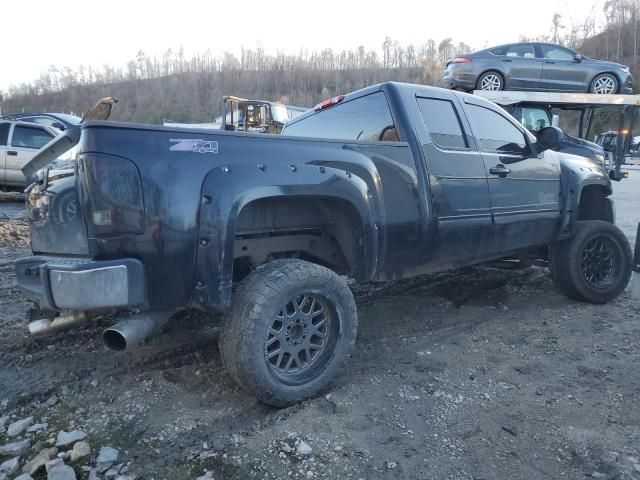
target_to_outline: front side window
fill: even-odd
[[[574,61],[574,53],[571,51],[561,47],[550,45],[541,45],[542,52],[543,58],[547,59],[556,60],[567,60]]]
[[[39,149],[47,143],[54,137],[47,132],[39,128],[33,128],[21,126],[15,126],[11,143],[15,147],[21,147]]]
[[[417,100],[421,115],[433,142],[439,147],[445,149],[466,149],[468,146],[466,142],[458,116],[451,101],[431,98],[423,98],[419,97]]]
[[[334,106],[286,126],[282,134],[286,135],[347,140],[376,141],[398,141],[398,136],[384,92],[377,92],[372,94],[357,98]]]
[[[523,126],[532,132],[537,132],[551,125],[550,121],[549,116],[544,109],[536,108],[529,108],[525,107],[521,109],[521,122]]]
[[[2,123],[0,123],[0,146],[6,146],[7,144],[8,137],[11,124],[6,122]]]
[[[470,118],[469,119],[474,128],[481,150],[491,152],[517,154],[523,154],[527,152],[528,146],[523,132],[503,116],[492,110],[482,107],[476,105],[468,104],[467,109]]]
[[[535,50],[533,45],[529,44],[515,44],[517,45],[512,45],[507,48],[506,55],[510,57],[529,58],[535,58]]]

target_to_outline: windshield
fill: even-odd
[[[271,105],[272,120],[282,123],[286,123],[289,119],[288,113],[286,107],[283,105]]]
[[[551,120],[547,111],[543,108],[527,107],[523,107],[521,110],[521,124],[530,131],[535,133],[546,127],[551,126]]]

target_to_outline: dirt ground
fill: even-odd
[[[193,479],[210,470],[214,479],[286,478],[303,479],[640,479],[640,305],[625,295],[608,305],[598,306],[571,301],[557,292],[543,267],[514,271],[476,268],[396,283],[358,288],[359,334],[353,359],[326,395],[283,410],[263,406],[238,388],[222,368],[216,344],[220,319],[186,311],[175,316],[163,333],[132,353],[119,354],[104,349],[98,333],[114,319],[105,315],[82,328],[39,340],[26,334],[26,301],[15,287],[13,260],[28,253],[27,229],[18,203],[0,202],[0,414],[7,424],[29,416],[49,425],[43,432],[9,437],[0,417],[0,445],[28,437],[33,442],[21,461],[28,460],[53,441],[60,430],[83,430],[94,453],[73,465],[79,478],[88,478],[99,447],[108,445],[120,449],[120,459],[138,479]],[[619,221],[629,236],[634,238],[640,204],[640,169],[615,192]]]

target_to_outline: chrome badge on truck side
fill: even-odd
[[[209,153],[218,154],[218,141],[211,141],[200,139],[169,139],[170,142],[175,143],[169,147],[169,151],[179,151],[181,152],[188,151],[196,153]]]

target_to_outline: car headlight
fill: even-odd
[[[620,67],[620,70],[625,73],[629,73],[630,71],[629,67],[627,66],[624,66]]]
[[[604,155],[600,154],[595,154],[595,160],[597,160],[599,162],[604,163]]]

